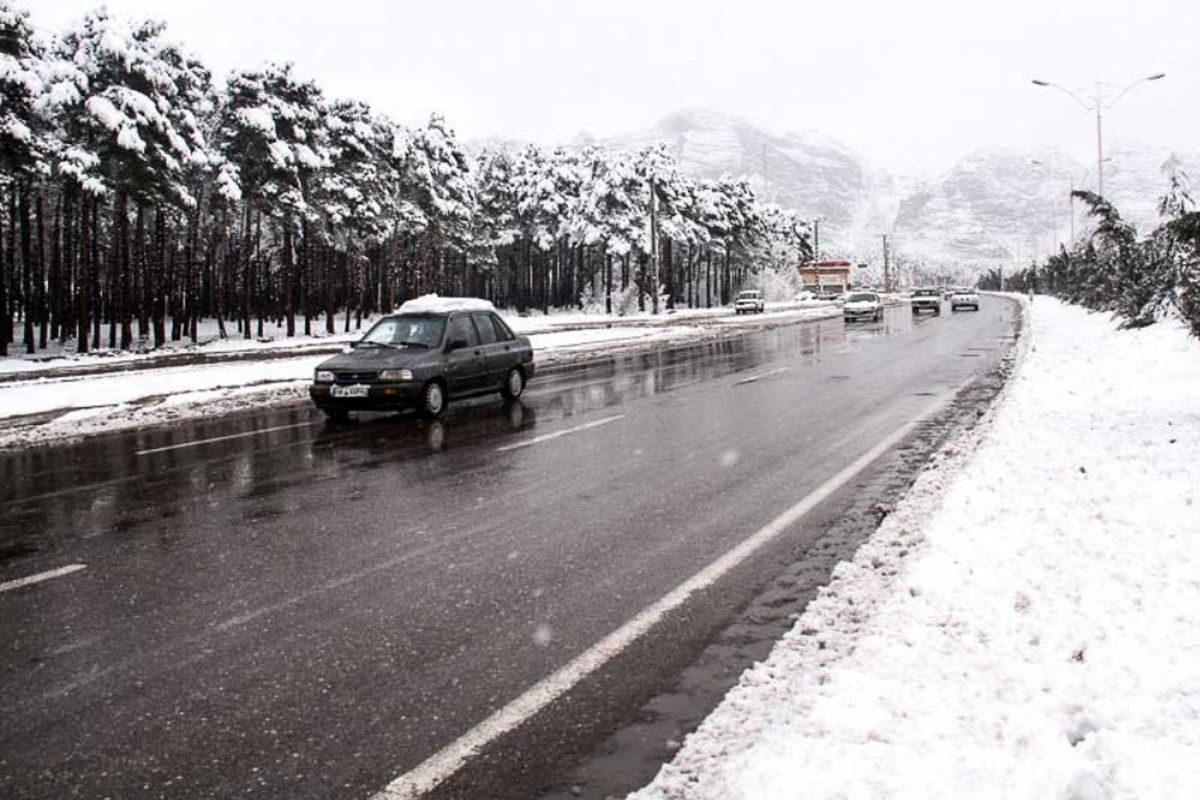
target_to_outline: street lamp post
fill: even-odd
[[[1131,90],[1142,83],[1162,79],[1166,73],[1157,73],[1134,81],[1123,87],[1105,83],[1097,79],[1094,85],[1094,94],[1086,98],[1080,95],[1087,87],[1072,90],[1055,83],[1039,79],[1033,79],[1032,83],[1037,86],[1054,88],[1068,95],[1086,110],[1095,113],[1097,150],[1097,177],[1098,195],[1103,197],[1103,160],[1102,116],[1104,111],[1112,108]]]

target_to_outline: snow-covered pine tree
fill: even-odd
[[[471,163],[453,131],[440,115],[434,114],[424,127],[411,131],[408,139],[406,156],[401,166],[402,197],[420,211],[426,223],[417,261],[417,284],[422,293],[433,291],[451,292],[466,282],[465,256],[470,248],[471,224],[477,203]]]
[[[252,304],[257,306],[259,335],[262,330],[267,294],[270,287],[270,260],[263,256],[261,234],[263,214],[268,216],[268,228],[273,219],[288,219],[308,213],[308,175],[325,164],[318,139],[324,107],[322,93],[315,83],[296,78],[290,64],[269,64],[258,70],[234,72],[228,79],[216,119],[214,145],[224,162],[217,180],[224,198],[235,202],[240,200],[242,225],[234,264],[241,267],[242,321],[244,338],[251,338]],[[333,333],[331,270],[325,272],[327,298],[326,331]],[[285,266],[287,291],[294,292],[294,259]]]
[[[112,255],[107,276],[109,297],[114,309],[110,316],[110,346],[115,346],[119,322],[121,347],[132,345],[132,320],[136,311],[141,335],[149,335],[149,320],[153,316],[155,344],[163,343],[164,281],[166,244],[165,217],[172,210],[193,208],[196,202],[188,183],[188,166],[208,161],[199,121],[207,93],[207,72],[164,36],[164,25],[156,22],[121,22],[101,10],[90,14],[67,32],[56,46],[59,61],[72,67],[58,72],[45,105],[58,120],[63,136],[57,170],[86,194],[112,196]],[[146,219],[152,212],[154,234],[148,237]],[[131,240],[131,216],[135,223]]]
[[[8,247],[4,247],[4,210],[9,207],[8,199],[15,194],[21,197],[20,206],[27,209],[32,183],[38,173],[44,169],[47,144],[44,127],[34,111],[34,104],[48,90],[45,84],[46,72],[41,46],[34,38],[27,11],[15,9],[7,0],[0,0],[0,356],[7,355],[12,332],[13,319],[10,307],[9,284],[18,267],[9,261]],[[22,246],[21,258],[22,288],[21,299],[25,321],[25,341],[27,350],[32,353],[34,345],[29,285],[31,268],[29,251]],[[28,241],[28,231],[22,231],[21,242]],[[27,228],[29,219],[22,214],[22,222]]]

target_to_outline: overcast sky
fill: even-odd
[[[1168,78],[1135,88],[1105,119],[1105,142],[1141,142],[1192,151],[1200,150],[1200,3],[1193,0],[1068,0],[825,2],[597,0],[590,2],[539,0],[342,0],[318,2],[263,0],[108,0],[113,15],[164,18],[171,34],[204,59],[217,75],[270,60],[293,61],[300,74],[315,79],[329,95],[361,98],[402,121],[418,122],[436,109],[467,139],[498,134],[554,144],[585,130],[599,137],[647,127],[670,111],[692,106],[725,110],[778,130],[820,130],[895,171],[924,172],[943,168],[971,149],[986,145],[1060,146],[1081,160],[1095,157],[1095,122],[1066,95],[1030,85],[1035,75],[1075,88],[1100,78],[1117,85],[1160,71]],[[55,31],[99,4],[77,0],[16,0],[32,10],[35,24]]]

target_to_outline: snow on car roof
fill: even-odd
[[[399,313],[446,313],[454,311],[495,311],[494,305],[489,301],[483,299],[467,297],[440,297],[436,293],[421,296],[405,302],[399,308]]]

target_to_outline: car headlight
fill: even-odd
[[[412,371],[407,369],[390,369],[383,370],[378,374],[381,381],[389,382],[402,381],[410,381],[414,378]]]
[[[317,370],[315,373],[315,383],[332,383],[335,379],[334,372],[327,370]]]

